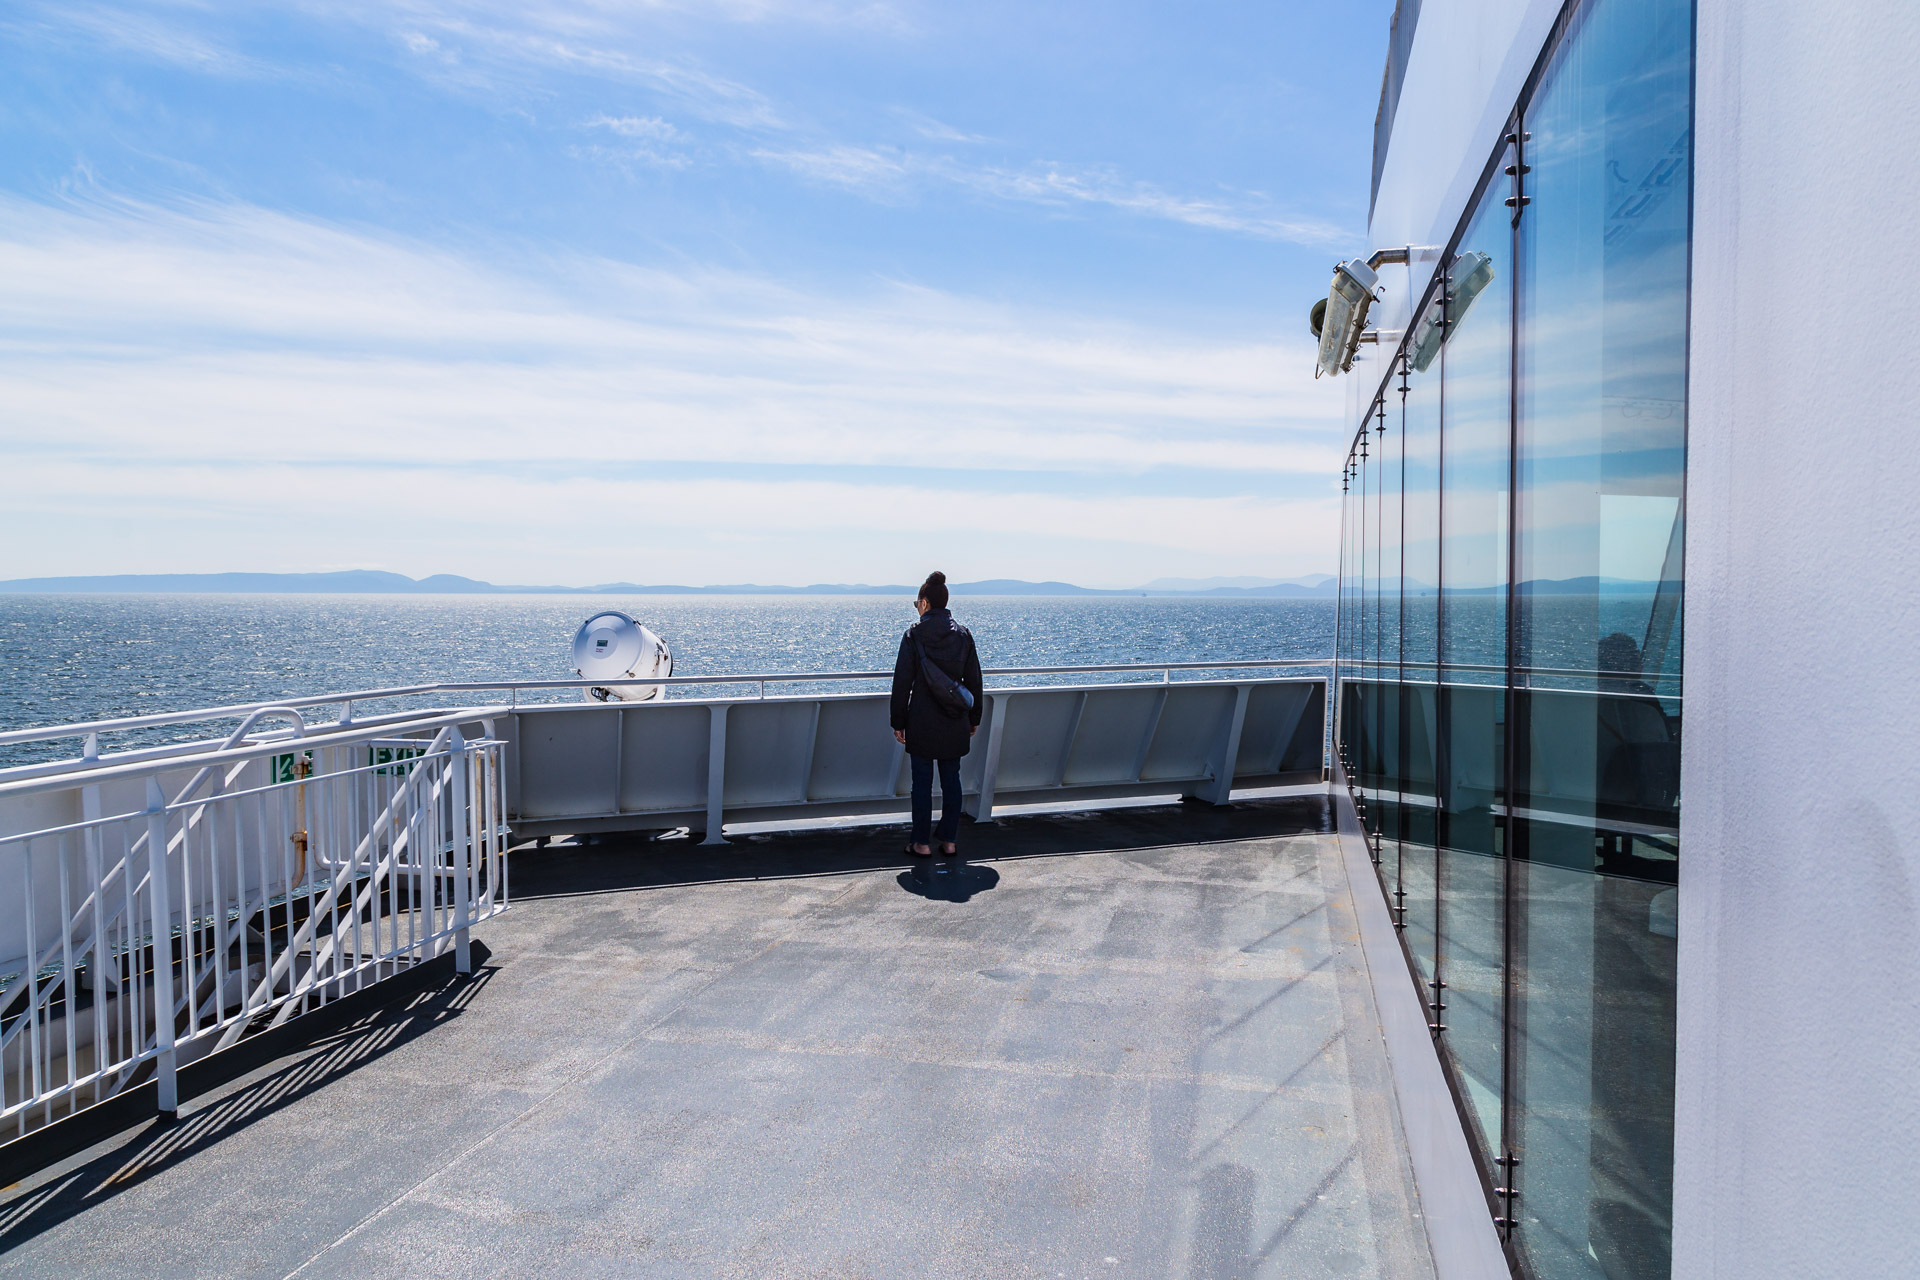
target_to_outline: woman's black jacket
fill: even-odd
[[[905,731],[907,751],[913,755],[936,760],[960,758],[969,752],[971,728],[980,724],[984,703],[981,669],[971,632],[954,621],[949,610],[930,610],[901,638],[891,690],[890,715],[892,728]],[[915,637],[929,660],[972,692],[975,703],[969,712],[954,716],[941,707],[920,677]]]

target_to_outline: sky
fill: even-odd
[[[1371,133],[1392,2],[721,0],[308,0],[293,3],[10,1],[0,22],[0,575],[376,569],[535,584],[913,582],[937,566],[957,582],[995,576],[1125,587],[1168,576],[1288,577],[1336,569],[1343,404],[1336,382],[1315,380],[1305,313],[1337,260],[1364,249]]]

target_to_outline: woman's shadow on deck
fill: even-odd
[[[975,894],[992,890],[999,882],[1001,875],[991,866],[973,865],[957,859],[936,857],[929,859],[918,859],[897,877],[897,883],[907,892],[935,901],[965,903]]]

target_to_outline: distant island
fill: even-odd
[[[458,575],[442,574],[416,579],[386,571],[352,570],[318,573],[133,574],[28,578],[0,581],[0,593],[23,594],[78,593],[341,594],[465,594],[652,595],[911,595],[917,587],[903,584],[813,584],[802,586],[735,584],[700,586],[620,582],[578,586],[499,585]],[[1288,580],[1249,578],[1159,579],[1136,588],[1116,589],[1089,588],[1063,582],[993,579],[950,585],[953,594],[967,596],[1176,596],[1333,599],[1337,584],[1331,575],[1317,574]]]

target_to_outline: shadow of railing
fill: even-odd
[[[622,833],[538,849],[523,847],[512,854],[512,892],[516,902],[687,885],[869,873],[926,864],[903,853],[905,821],[862,826],[813,827],[773,833],[729,834],[726,847],[703,846],[688,836],[652,837]],[[958,835],[963,864],[977,873],[981,862],[1149,849],[1177,845],[1222,843],[1333,831],[1327,796],[1314,794],[1237,800],[1224,808],[1196,802],[1173,802],[1096,810],[1008,814],[989,824],[964,823]]]
[[[287,1108],[458,1017],[479,996],[499,967],[481,964],[470,977],[456,979],[378,1009],[315,1040],[288,1060],[177,1120],[155,1119],[121,1136],[96,1158],[12,1194],[0,1189],[0,1252],[14,1248]],[[477,962],[485,950],[475,943]]]

